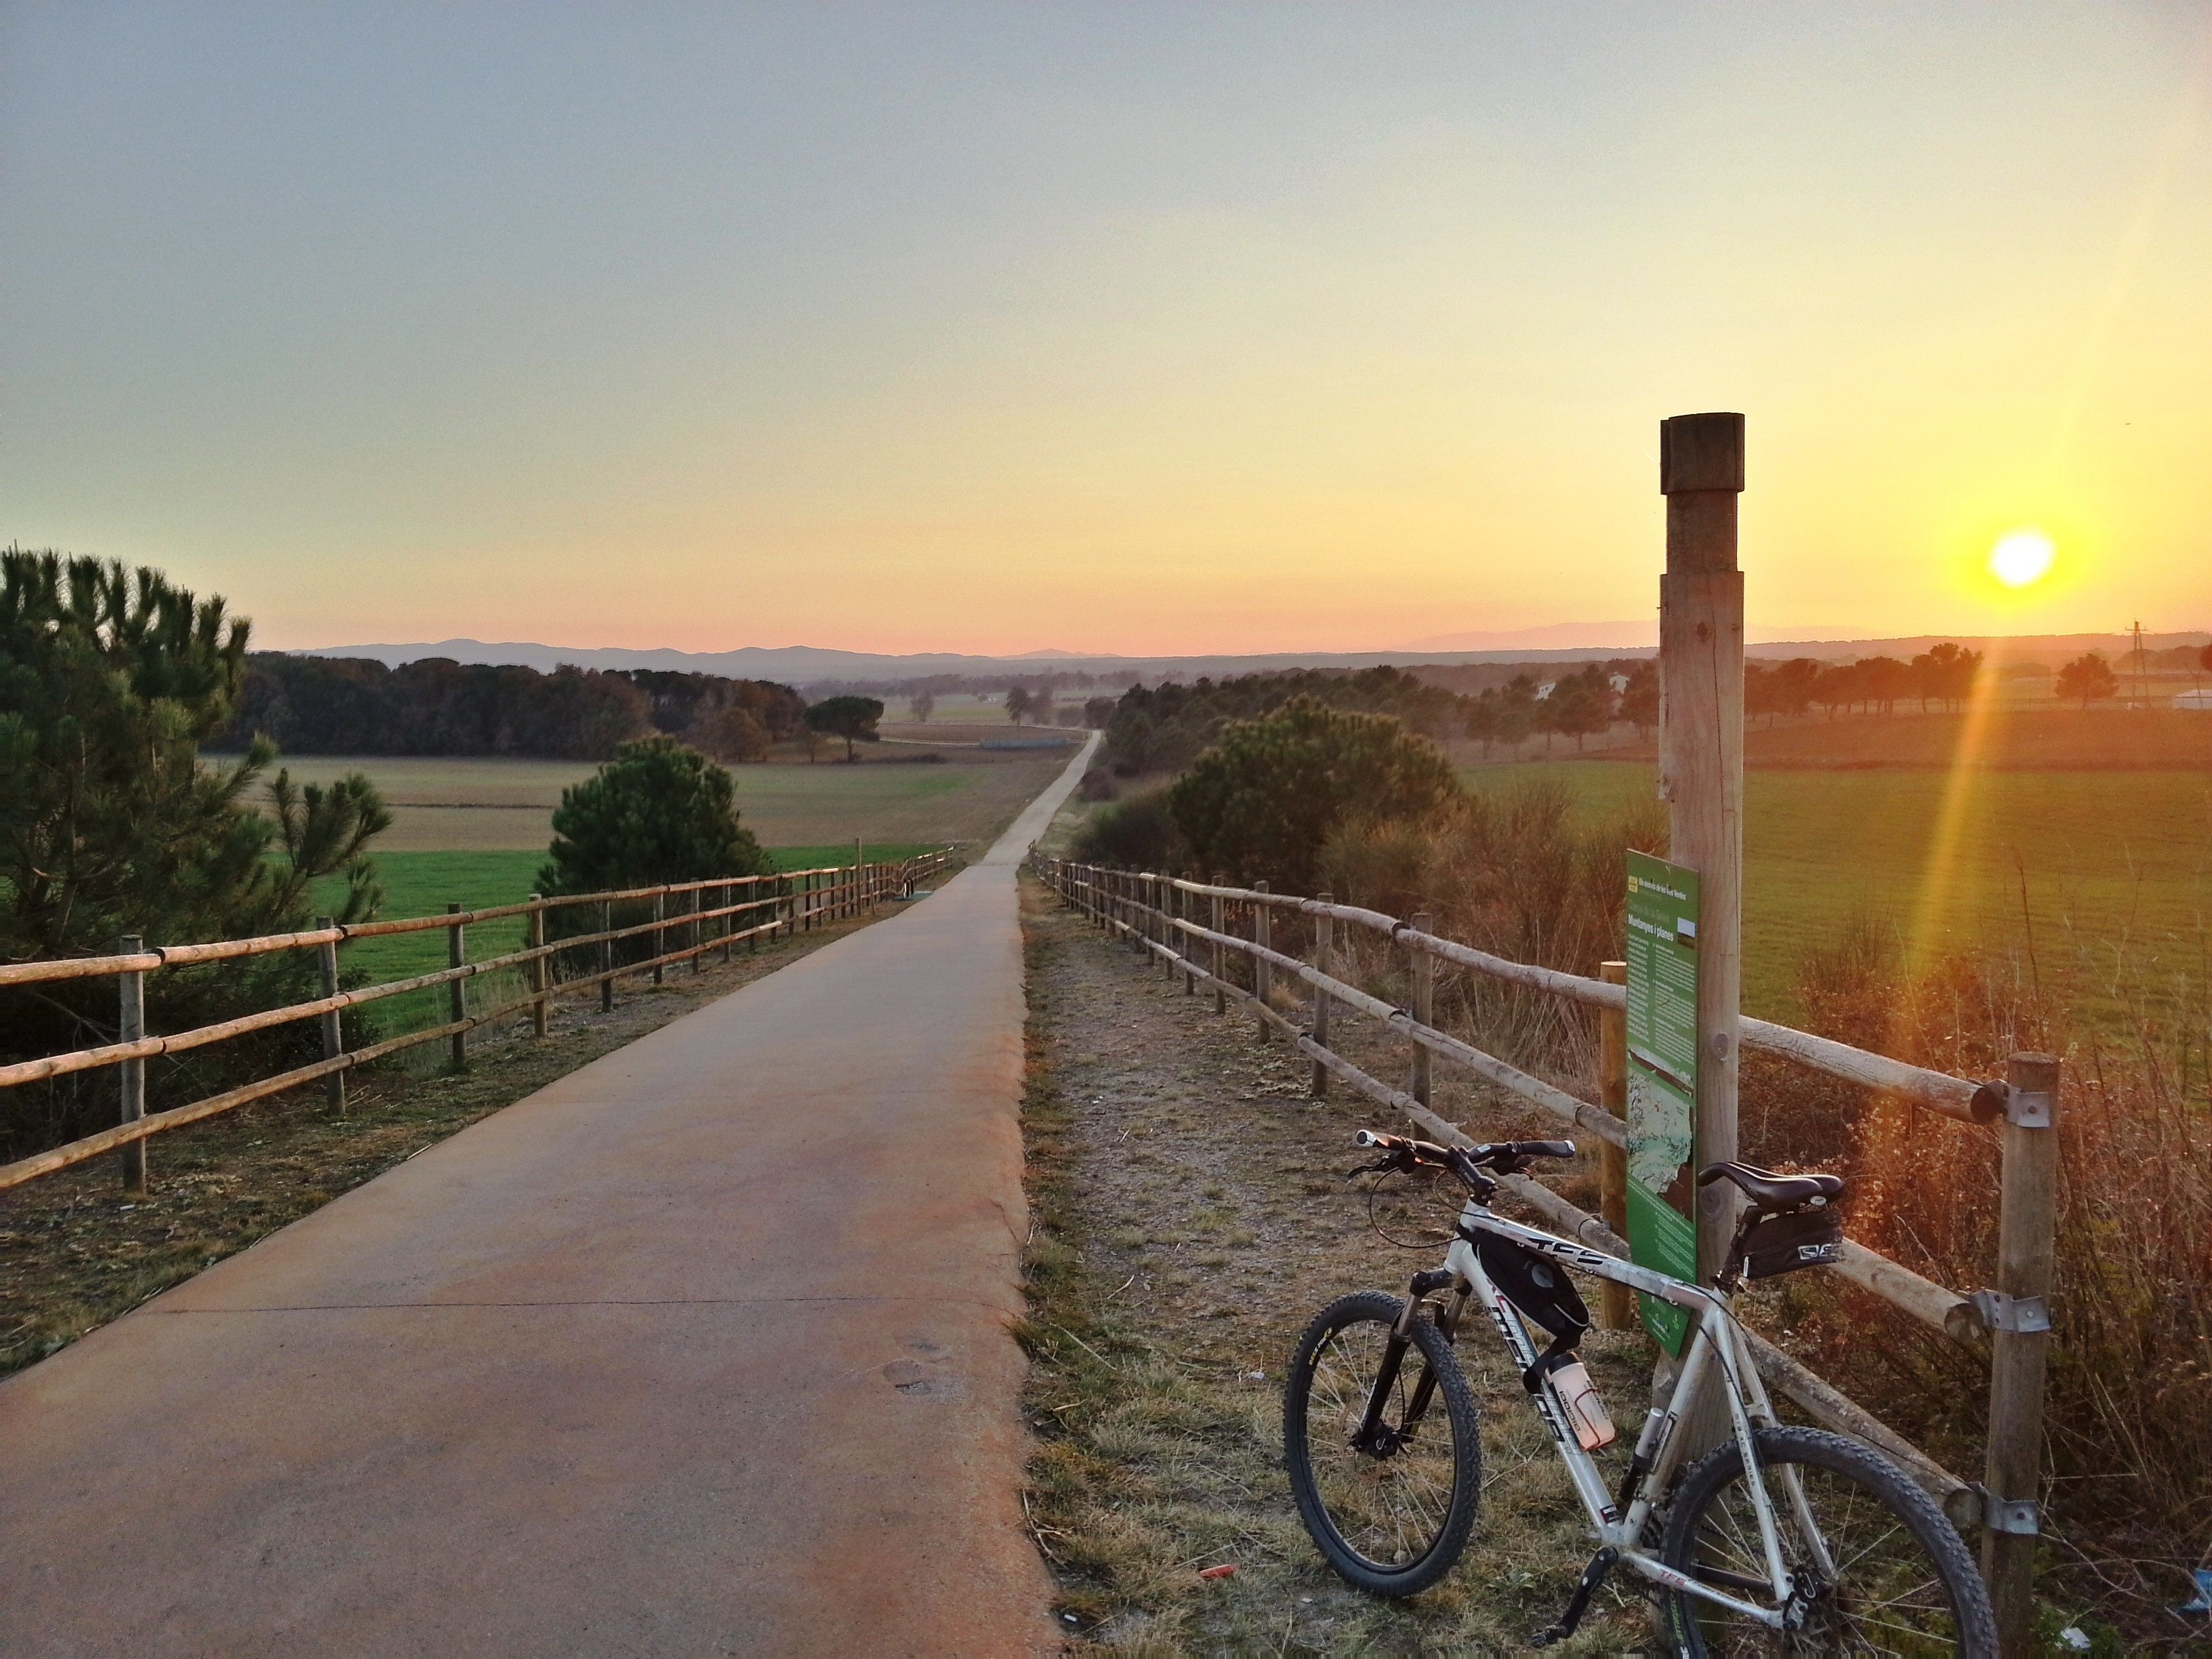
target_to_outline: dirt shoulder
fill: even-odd
[[[1494,1342],[1469,1336],[1459,1351],[1484,1412],[1482,1511],[1465,1558],[1443,1584],[1411,1605],[1383,1603],[1352,1590],[1328,1570],[1298,1522],[1281,1465],[1279,1389],[1291,1346],[1312,1314],[1346,1291],[1377,1286],[1401,1295],[1412,1273],[1435,1265],[1438,1246],[1400,1250],[1376,1237],[1362,1188],[1345,1180],[1352,1130],[1374,1121],[1378,1109],[1342,1096],[1311,1100],[1306,1062],[1146,963],[1024,882],[1030,1013],[1024,1121],[1033,1224],[1026,1265],[1031,1306],[1028,1413],[1038,1440],[1024,1502],[1058,1580],[1057,1616],[1077,1645],[1143,1652],[1397,1653],[1518,1651],[1562,1609],[1591,1547],[1566,1479]],[[1640,1336],[1593,1334],[1584,1351],[1618,1419],[1637,1421],[1649,1369]],[[1612,1592],[1562,1654],[1635,1652],[1650,1639],[1644,1602]],[[1395,1228],[1450,1212],[1431,1202],[1392,1220]],[[1226,1564],[1234,1575],[1204,1580],[1201,1570]]]
[[[102,1158],[0,1194],[0,1376],[25,1367],[456,1132],[592,1060],[868,923],[846,921],[764,944],[756,955],[738,945],[729,965],[705,957],[701,973],[674,965],[659,988],[645,975],[620,981],[616,1010],[605,1015],[589,990],[553,1002],[545,1041],[531,1038],[527,1014],[473,1036],[468,1071],[419,1074],[398,1060],[354,1075],[343,1120],[327,1112],[319,1084],[156,1138],[148,1145],[152,1190],[136,1200],[122,1194],[115,1160]],[[429,1046],[401,1058],[427,1061]]]

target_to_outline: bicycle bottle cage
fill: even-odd
[[[1766,1217],[1748,1228],[1742,1238],[1743,1277],[1747,1281],[1766,1279],[1808,1267],[1832,1264],[1841,1257],[1842,1220],[1836,1207],[1831,1205]]]
[[[1485,1272],[1515,1309],[1552,1337],[1551,1344],[1522,1376],[1523,1386],[1534,1394],[1540,1377],[1571,1359],[1582,1337],[1591,1328],[1589,1313],[1577,1290],[1560,1268],[1515,1242],[1492,1233],[1475,1232],[1470,1240]]]

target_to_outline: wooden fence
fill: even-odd
[[[668,968],[720,950],[727,962],[736,944],[807,930],[866,912],[885,899],[907,896],[949,866],[952,854],[942,849],[896,863],[863,862],[857,846],[855,863],[753,877],[686,882],[550,898],[470,910],[450,905],[447,915],[342,925],[324,920],[310,931],[202,944],[146,947],[132,937],[118,954],[0,965],[0,988],[103,975],[118,981],[118,1041],[0,1066],[0,1086],[19,1085],[109,1066],[119,1068],[119,1121],[115,1127],[0,1167],[0,1190],[110,1152],[121,1152],[125,1189],[143,1192],[146,1184],[145,1142],[153,1136],[320,1080],[334,1109],[343,1111],[345,1073],[410,1048],[446,1040],[455,1067],[465,1066],[471,1032],[527,1010],[537,1037],[545,1036],[550,1000],[597,985],[604,1008],[611,1008],[617,979],[646,972],[660,984]],[[163,1036],[146,1034],[143,1016],[145,976],[168,969],[304,950],[317,951],[321,997]],[[185,1105],[150,1114],[145,1111],[145,1065],[149,1060],[309,1019],[320,1021],[323,1059]],[[449,966],[441,970],[351,989],[339,989],[339,949],[349,941],[439,930],[447,934]],[[440,985],[449,988],[447,1021],[349,1050],[343,1042],[343,1012]],[[525,948],[474,963],[466,960],[466,928],[512,917],[527,918]],[[471,1014],[464,988],[468,979],[501,969],[522,969],[527,979],[526,994]],[[548,941],[548,915],[580,908],[597,928]],[[592,970],[556,980],[554,958],[586,951]],[[611,924],[615,906],[653,905],[651,918],[620,927]],[[651,936],[644,959],[617,963],[617,942]]]
[[[1533,1179],[1509,1176],[1504,1184],[1559,1230],[1595,1249],[1626,1258],[1626,989],[1619,963],[1596,980],[1505,959],[1431,933],[1425,915],[1407,921],[1321,897],[1307,898],[1038,857],[1034,866],[1061,901],[1184,978],[1187,993],[1208,984],[1222,1012],[1234,1000],[1311,1059],[1315,1094],[1333,1077],[1453,1145],[1472,1139],[1431,1109],[1430,1069],[1438,1058],[1578,1127],[1601,1142],[1605,1218],[1584,1212]],[[1984,1574],[2008,1603],[2025,1605],[2039,1528],[2041,1424],[2055,1250],[2058,1064],[2046,1055],[2014,1055],[2003,1081],[1972,1083],[1762,1020],[1741,1019],[1741,1043],[1964,1123],[2001,1125],[1999,1284],[1968,1293],[1951,1290],[1848,1239],[1835,1272],[1923,1325],[1972,1349],[1988,1340],[1991,1377],[1984,1480],[1965,1483],[1827,1382],[1755,1333],[1746,1332],[1763,1375],[1817,1422],[1878,1445],[1941,1501],[1955,1524],[1984,1528]],[[1589,1103],[1437,1028],[1431,1022],[1434,972],[1440,961],[1595,1011],[1600,1025],[1602,1102]],[[1401,1008],[1336,976],[1333,970],[1338,924],[1367,930],[1410,953],[1411,1008]],[[1331,1047],[1331,1012],[1340,1007],[1372,1017],[1411,1042],[1411,1088],[1401,1091],[1369,1074]],[[1269,916],[1285,910],[1312,919],[1315,951],[1310,962],[1273,948]],[[1276,975],[1306,987],[1308,1022],[1303,1029],[1271,1004]],[[1625,1296],[1602,1306],[1610,1323],[1632,1320]],[[1251,964],[1243,985],[1231,973],[1231,955]]]

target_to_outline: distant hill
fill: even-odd
[[[289,654],[374,659],[392,666],[430,658],[447,658],[462,663],[525,665],[546,672],[566,663],[589,669],[660,669],[807,686],[829,683],[893,683],[942,675],[1018,678],[1044,672],[1144,678],[1221,677],[1301,667],[1353,669],[1386,665],[1570,662],[1649,654],[1656,647],[1656,623],[1614,623],[1437,636],[1391,650],[1139,658],[1045,650],[1007,657],[955,653],[881,654],[808,646],[750,647],[711,653],[621,647],[580,647],[456,639],[431,642],[331,646]],[[2094,649],[2117,659],[2131,644],[2120,634],[1991,637],[1935,634],[1871,640],[1756,641],[1747,647],[1753,656],[1778,659],[1801,655],[1834,659],[1882,654],[1908,658],[1947,638],[1986,652],[1995,659],[2057,663]],[[2202,643],[2212,636],[2202,632],[2145,635],[2147,648]]]

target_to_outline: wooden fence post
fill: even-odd
[[[1272,981],[1271,965],[1264,957],[1255,956],[1254,959],[1255,993],[1260,1012],[1255,1014],[1257,1040],[1264,1043],[1271,1034],[1265,1012],[1268,1007]],[[1252,933],[1255,943],[1263,949],[1271,947],[1271,909],[1263,902],[1253,903]],[[1254,890],[1263,895],[1270,890],[1265,879],[1254,882]]]
[[[1433,1026],[1433,1000],[1436,958],[1428,951],[1413,947],[1410,961],[1412,1012],[1414,1021],[1424,1026]],[[1410,1093],[1425,1108],[1431,1105],[1433,1058],[1431,1050],[1418,1040],[1414,1042],[1412,1058]],[[1427,912],[1417,912],[1409,919],[1412,929],[1425,934],[1432,930],[1432,916]]]
[[[653,895],[653,927],[650,935],[653,961],[652,970],[652,981],[657,987],[665,984],[665,965],[660,959],[665,950],[665,894],[657,889]]]
[[[321,994],[325,998],[334,997],[339,991],[337,944],[332,940],[318,945],[317,957]],[[334,1009],[325,1012],[319,1018],[325,1060],[335,1060],[343,1053],[341,1013]],[[326,1106],[336,1115],[343,1117],[346,1108],[345,1073],[342,1069],[331,1072],[325,1079]],[[317,930],[331,930],[336,926],[333,916],[318,916],[314,921]]]
[[[1735,1158],[1738,1152],[1738,1072],[1741,957],[1744,584],[1738,561],[1738,497],[1744,487],[1744,421],[1739,413],[1707,413],[1665,419],[1661,425],[1662,491],[1667,501],[1666,568],[1661,581],[1662,738],[1659,793],[1670,805],[1670,858],[1698,873],[1697,1123],[1693,1168]],[[1720,1270],[1738,1209],[1734,1185],[1722,1181],[1700,1190],[1697,1204],[1698,1271],[1701,1283]]]
[[[722,920],[721,939],[722,945],[722,963],[727,966],[732,960],[735,934],[738,927],[738,919],[734,902],[735,882],[722,884],[717,906],[726,912]],[[749,927],[751,923],[751,912],[749,906],[746,914],[746,923]],[[755,890],[749,885],[749,896]]]
[[[532,1006],[532,1030],[534,1037],[542,1039],[548,1034],[548,993],[552,974],[550,957],[540,955],[533,959],[530,970],[530,980],[534,996]],[[541,908],[530,911],[527,924],[527,944],[532,950],[540,950],[546,945],[547,931],[544,911]],[[543,896],[533,892],[529,898],[533,906],[543,903]]]
[[[863,843],[861,838],[856,837],[854,844],[854,864],[849,915],[857,915],[860,914],[863,905],[862,886],[865,872]]]
[[[1600,1060],[1600,1106],[1625,1122],[1626,1116],[1626,1012],[1607,1008],[1599,1011]],[[1625,1150],[1607,1141],[1600,1141],[1601,1217],[1620,1238],[1626,1238],[1626,1158]],[[1633,1291],[1613,1280],[1601,1280],[1601,1328],[1611,1330],[1629,1330],[1638,1324]],[[1600,963],[1600,977],[1605,983],[1626,985],[1626,963],[1616,961]]]
[[[1185,995],[1194,995],[1195,976],[1194,963],[1194,952],[1188,938],[1177,926],[1175,934],[1177,953],[1182,963]],[[1179,924],[1192,908],[1180,888],[1172,887],[1176,918]]]
[[[449,967],[457,969],[466,964],[465,925],[455,922],[448,924]],[[449,1020],[457,1021],[466,1019],[466,979],[458,977],[448,982]],[[450,1037],[450,1060],[453,1071],[464,1070],[467,1063],[467,1032],[457,1030]],[[461,915],[464,907],[459,902],[448,902],[447,915]]]
[[[600,1003],[602,1012],[611,1012],[615,1005],[613,967],[613,940],[602,938],[599,948],[599,962],[600,975]],[[602,900],[599,907],[599,930],[603,935],[611,930],[611,902]]]
[[[1324,912],[1316,916],[1314,964],[1318,973],[1333,975],[1333,918]],[[1311,1038],[1317,1047],[1328,1048],[1330,1003],[1329,994],[1320,987],[1314,988]],[[1321,1060],[1313,1060],[1309,1094],[1316,1100],[1326,1097],[1328,1072]],[[1320,904],[1333,904],[1333,895],[1324,891],[1317,896]]]
[[[1984,1484],[1986,1492],[1982,1563],[1997,1619],[2000,1651],[2009,1654],[2029,1651],[2033,1620],[2032,1577],[2038,1542],[2045,1377],[2051,1330],[2047,1303],[2054,1283],[2058,1170],[2059,1061],[2048,1054],[2021,1054],[2008,1061],[2005,1123],[2001,1127],[2001,1202],[1997,1286],[1984,1304],[1992,1328],[1991,1380]]]
[[[135,970],[118,974],[118,1042],[134,1042],[145,1036],[144,974]],[[145,1117],[145,1067],[143,1059],[126,1060],[119,1064],[119,1121],[128,1125]],[[142,1139],[122,1147],[120,1157],[123,1188],[128,1194],[144,1194],[148,1187],[146,1142]],[[143,936],[123,935],[118,947],[121,954],[137,954],[143,948]]]
[[[1223,976],[1225,964],[1224,945],[1216,939],[1211,945],[1211,966],[1215,982],[1216,1012],[1226,1013],[1226,996]],[[1224,900],[1218,893],[1211,898],[1211,931],[1218,935],[1224,931]]]

